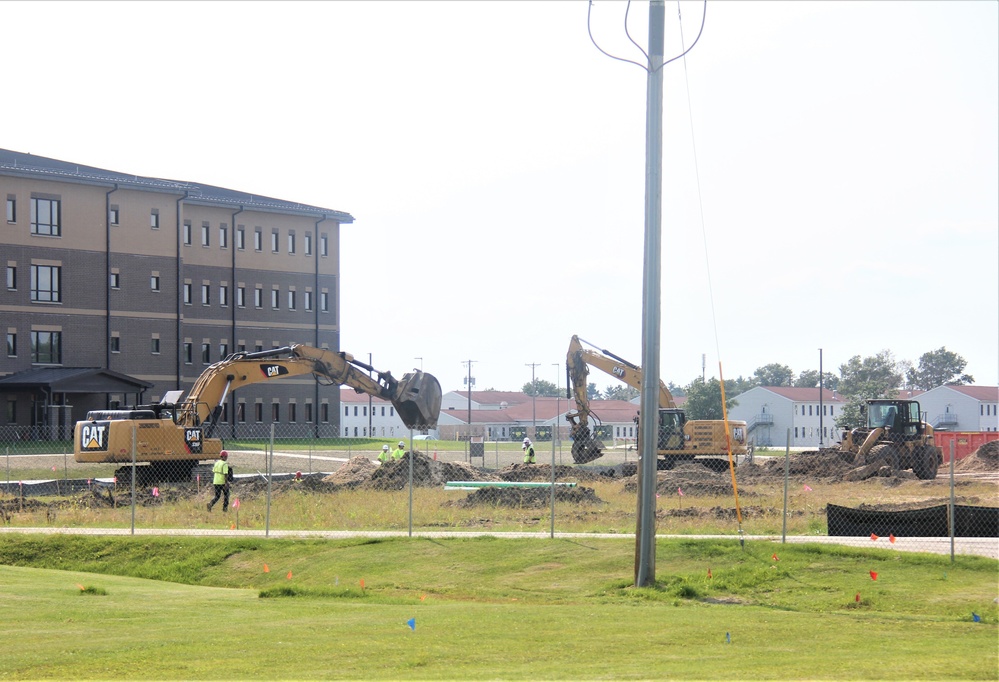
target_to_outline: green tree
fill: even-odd
[[[619,400],[628,401],[640,395],[640,391],[632,386],[624,385],[607,386],[603,394],[604,399],[609,400]]]
[[[688,419],[719,420],[723,418],[721,395],[721,383],[714,377],[706,381],[696,379],[688,385],[685,389],[687,399],[683,407]],[[729,397],[728,393],[730,381],[726,381],[726,405],[729,409],[739,403]]]
[[[776,363],[772,363],[763,366],[756,369],[752,378],[756,385],[763,386],[791,386],[795,375],[789,366]]]
[[[812,388],[819,388],[819,372],[816,370],[803,370],[793,382],[793,387]],[[824,388],[830,390],[836,390],[839,383],[839,377],[830,372],[822,372],[822,383]]]
[[[673,396],[675,398],[685,396],[685,392],[684,388],[675,384],[670,380],[667,384],[667,388]]]
[[[554,383],[541,379],[535,379],[534,381],[525,383],[522,388],[522,392],[529,396],[544,397],[555,397],[561,395],[561,392]]]
[[[909,386],[916,389],[929,390],[944,385],[958,385],[974,383],[974,378],[970,375],[962,373],[967,364],[963,357],[951,351],[947,351],[944,346],[936,350],[927,352],[920,356],[917,367],[909,368],[906,376]]]
[[[876,355],[862,358],[857,354],[839,368],[841,378],[838,387],[839,392],[846,397],[847,401],[835,422],[839,428],[854,428],[865,423],[861,410],[867,399],[891,397],[902,383],[902,375],[890,350],[883,350]]]
[[[725,379],[726,395],[727,398],[734,397],[751,389],[758,385],[752,377],[746,378],[740,376],[733,380],[729,379]]]

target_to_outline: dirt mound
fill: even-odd
[[[820,451],[808,451],[791,454],[788,461],[788,476],[807,477],[813,479],[826,479],[830,482],[842,482],[849,471],[855,467],[851,464],[845,461],[837,449],[825,449]],[[785,469],[785,457],[772,457],[765,460],[762,464],[744,465],[737,468],[737,479],[766,478],[764,479],[783,478]]]
[[[502,481],[525,482],[536,482],[552,481],[552,468],[550,464],[527,464],[515,463],[496,472],[495,476]],[[599,473],[564,465],[555,465],[555,481],[590,482],[605,479]]]
[[[970,455],[954,462],[954,466],[955,470],[964,473],[999,471],[999,440],[994,440],[986,443],[981,446],[974,452]]]
[[[551,489],[547,487],[533,487],[529,488],[481,488],[472,492],[464,499],[446,503],[444,506],[455,506],[459,508],[466,508],[484,505],[494,505],[506,507],[543,509],[551,505]],[[596,495],[593,488],[559,486],[555,488],[555,503],[604,504]]]
[[[656,492],[662,497],[676,497],[685,496],[721,496],[732,495],[731,476],[727,473],[718,473],[709,468],[697,463],[686,463],[678,465],[671,469],[657,472]],[[637,493],[638,487],[638,476],[633,476],[624,481],[624,491],[631,493]],[[745,492],[740,489],[740,495],[752,495],[753,493]]]
[[[410,458],[412,456],[413,482],[414,487],[442,487],[447,481],[478,481],[487,480],[479,470],[465,463],[433,460],[420,452],[406,454],[402,459],[388,462],[376,467],[366,483],[361,484],[362,487],[380,490],[402,490],[409,486]]]
[[[352,458],[343,466],[339,470],[321,479],[325,483],[335,484],[349,488],[354,488],[368,481],[378,466],[368,458],[363,456],[357,456]]]

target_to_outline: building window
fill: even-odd
[[[17,353],[17,336],[16,332],[8,332],[6,336],[7,353],[8,357],[16,357]]]
[[[236,248],[239,250],[245,250],[245,230],[244,226],[238,226],[236,232]]]
[[[6,285],[9,290],[16,290],[17,286],[17,278],[16,274],[17,270],[16,266],[12,265],[8,265],[6,271]]]
[[[7,404],[6,417],[8,424],[16,424],[17,420],[17,411],[16,409],[17,403],[16,399],[8,399]]]
[[[192,283],[186,282],[183,286],[183,301],[185,305],[191,305],[193,300]]]
[[[279,232],[277,229],[273,229],[271,235],[271,249],[272,253],[279,253]]]
[[[246,411],[245,402],[241,401],[237,403],[237,419],[238,423],[246,423]]]
[[[228,306],[228,287],[225,285],[220,285],[219,290],[219,305],[224,307]]]
[[[185,221],[183,225],[183,245],[191,245],[193,237],[192,236],[192,226],[190,221]]]
[[[312,236],[310,233],[306,233],[304,237],[304,245],[305,255],[312,255]]]
[[[261,228],[256,228],[254,234],[254,250],[258,252],[262,251],[262,232]]]
[[[110,287],[113,289],[120,289],[120,272],[112,272],[110,275]]]
[[[201,359],[202,363],[207,365],[211,363],[210,350],[210,343],[202,343],[201,350]]]
[[[152,291],[160,291],[160,277],[157,273],[150,276],[150,285]]]
[[[55,236],[61,236],[61,201],[57,199],[33,198],[31,206],[31,234]]]
[[[321,404],[321,419],[322,423],[329,423],[329,404],[325,402]]]
[[[61,276],[61,267],[55,266],[31,265],[30,276],[30,285],[31,289],[30,300],[34,302],[49,302],[56,303],[61,302],[60,282]]]
[[[275,310],[279,308],[279,289],[274,288],[271,292],[271,307]]]
[[[296,403],[291,402],[288,406],[288,423],[297,423],[297,409]]]
[[[219,344],[219,356],[220,360],[225,359],[229,354],[228,348],[228,344],[224,342]]]
[[[185,364],[192,364],[193,360],[193,344],[190,342],[183,342],[183,358]]]
[[[324,257],[328,256],[328,237],[325,233],[320,236],[320,255]]]
[[[258,309],[262,308],[262,288],[257,286],[254,290],[254,306]]]
[[[306,423],[312,423],[313,419],[312,408],[312,403],[305,403],[305,419]]]
[[[210,305],[210,284],[203,284],[201,287],[201,301],[202,305]]]
[[[150,227],[153,229],[159,229],[160,225],[160,218],[158,209],[151,209],[150,218]]]
[[[289,232],[287,240],[288,246],[288,254],[294,254],[296,246],[295,240],[295,236],[294,232]]]
[[[219,228],[219,244],[220,248],[224,249],[228,249],[228,227],[226,224],[222,223]]]
[[[303,300],[304,308],[307,312],[312,310],[312,292],[308,290],[304,292],[304,298]]]
[[[112,336],[110,340],[110,351],[113,353],[120,353],[121,348],[120,345],[120,336]]]
[[[254,404],[254,417],[256,423],[263,423],[263,404],[259,402]]]
[[[61,332],[55,331],[31,331],[31,355],[32,363],[45,364],[61,364]]]
[[[210,246],[210,224],[207,222],[203,222],[201,230],[201,240],[202,246],[206,247]]]
[[[246,352],[246,346],[245,342],[241,342],[237,344],[237,352],[244,353]]]
[[[349,417],[349,406],[344,406],[345,411],[344,414],[345,417]]]
[[[6,202],[6,219],[8,223],[16,223],[16,195],[8,195]]]
[[[325,313],[329,311],[328,300],[328,292],[320,292],[320,310]]]
[[[237,306],[241,308],[245,307],[245,286],[238,286],[237,289]]]
[[[272,421],[276,423],[280,422],[280,403],[272,403]]]
[[[288,310],[296,310],[296,292],[293,290],[288,290]]]
[[[155,337],[151,339],[151,354],[160,354],[160,338]]]
[[[263,348],[262,344],[258,342],[258,343],[255,344],[255,349],[254,347],[255,352],[260,352],[264,349]]]
[[[109,210],[109,221],[110,225],[119,225],[120,223],[119,219],[120,215],[120,211],[118,206],[112,205]]]

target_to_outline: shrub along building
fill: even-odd
[[[0,430],[17,430],[17,437],[39,437],[54,427],[62,437],[88,410],[160,401],[168,390],[187,390],[206,367],[234,352],[270,349],[297,343],[339,350],[339,228],[354,221],[348,213],[198,183],[143,177],[0,149],[0,195],[7,201],[0,245],[6,270],[6,286],[0,290],[0,310],[6,335],[6,353],[0,356]],[[309,423],[325,435],[339,432],[339,388],[325,387],[308,376],[252,385],[229,397],[222,416],[234,435],[238,424]]]

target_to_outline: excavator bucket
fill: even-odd
[[[418,429],[435,428],[438,421],[442,400],[442,389],[437,379],[432,375],[418,370],[403,376],[398,385],[397,396],[392,402],[404,424],[409,428]]]
[[[588,427],[580,427],[572,433],[573,441],[571,451],[574,463],[583,464],[595,460],[602,456],[602,446],[601,442],[592,436]]]

